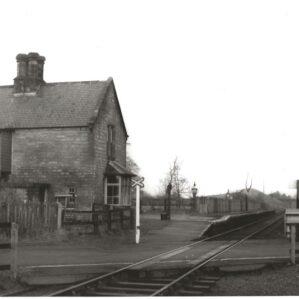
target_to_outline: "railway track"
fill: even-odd
[[[0,293],[0,297],[19,297],[24,296],[28,297],[47,296],[61,289],[61,286],[31,286],[29,287],[25,287],[11,291],[3,292],[5,293]]]
[[[176,296],[197,296],[206,294],[219,278],[218,276],[209,276],[203,272],[203,268],[211,261],[225,252],[268,229],[282,219],[276,216],[251,223],[228,231],[193,243],[158,255],[95,278],[83,282],[49,294],[48,296]],[[154,266],[170,263],[173,256],[179,260],[183,260],[186,267],[171,277],[153,277],[143,274]]]

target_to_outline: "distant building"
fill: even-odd
[[[110,205],[130,205],[130,178],[134,175],[126,167],[126,142],[128,137],[112,77],[105,81],[44,83],[43,73],[45,58],[37,53],[17,54],[17,75],[12,86],[0,86],[0,151],[1,189],[8,188],[16,188],[25,200],[49,200],[55,196],[67,194],[73,194],[78,208],[90,208],[93,202]]]

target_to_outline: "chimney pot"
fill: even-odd
[[[25,54],[18,54],[16,57],[17,62],[27,60],[28,56]]]
[[[30,52],[28,55],[24,54],[18,54],[16,57],[18,69],[17,76],[14,80],[15,93],[33,92],[37,91],[41,84],[45,83],[43,79],[43,69],[45,60],[45,56],[41,56],[36,52]]]
[[[36,52],[30,52],[29,54],[28,52],[28,57],[31,58],[35,58],[39,57],[39,54]]]

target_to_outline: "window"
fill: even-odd
[[[119,176],[109,176],[104,180],[106,181],[105,188],[105,203],[109,205],[119,205],[121,202],[121,177]]]
[[[115,158],[115,130],[114,126],[110,125],[108,127],[107,150],[107,155],[109,160],[114,160]]]
[[[70,187],[69,188],[69,194],[74,195],[76,194],[76,188],[72,186]]]
[[[121,188],[122,188],[121,193],[121,199],[122,205],[131,205],[131,181],[130,177],[124,176],[122,177]]]
[[[112,205],[120,205],[124,206],[132,204],[131,203],[131,194],[130,190],[131,186],[130,182],[131,182],[129,177],[124,176],[110,175],[105,178],[105,204]]]
[[[110,125],[108,127],[108,141],[112,143],[114,142],[115,138],[114,126]]]
[[[12,132],[10,131],[2,131],[0,134],[0,155],[1,177],[6,179],[11,172],[12,156]]]

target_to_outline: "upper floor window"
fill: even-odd
[[[1,132],[0,133],[0,162],[1,170],[0,168],[2,178],[6,178],[11,173],[12,157],[12,132],[10,131],[3,131]]]
[[[108,125],[108,129],[107,148],[107,155],[109,160],[114,160],[115,158],[115,130],[114,126],[110,125]]]

